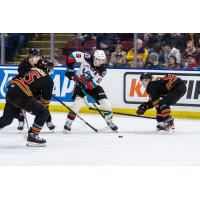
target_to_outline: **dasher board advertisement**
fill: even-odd
[[[161,77],[167,74],[173,74],[179,77],[183,80],[184,80],[186,84],[187,90],[186,94],[180,99],[176,105],[179,106],[189,106],[200,107],[200,72],[188,72],[186,73],[182,71],[167,72],[165,71],[161,72],[157,72],[147,71],[150,72],[155,78],[157,77]],[[148,96],[146,92],[144,87],[141,84],[140,80],[140,76],[143,71],[139,71],[135,72],[128,72],[124,73],[124,102],[130,104],[139,104],[148,100]]]

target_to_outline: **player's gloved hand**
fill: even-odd
[[[65,72],[65,76],[70,80],[72,80],[74,76],[74,70],[72,69],[70,69]]]
[[[143,115],[146,111],[148,108],[146,101],[145,103],[142,103],[138,108],[136,112],[138,115]]]
[[[87,88],[87,84],[85,83],[81,83],[83,84],[79,84],[78,87],[82,90],[86,90]]]

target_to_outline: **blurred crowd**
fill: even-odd
[[[61,56],[68,56],[71,51],[77,50],[89,53],[93,53],[97,49],[105,50],[108,60],[109,66],[115,68],[136,68],[159,69],[196,70],[200,70],[200,33],[137,33],[136,47],[137,53],[134,52],[134,33],[80,33],[76,34],[66,42],[66,46],[63,46],[62,51],[62,55],[55,54],[55,62],[58,66],[66,63],[59,64]],[[27,33],[10,33],[5,35],[5,61],[14,61],[17,56],[27,47],[28,40],[42,40],[41,34]],[[65,63],[65,57],[64,58]]]
[[[37,36],[39,34],[25,33],[6,33],[5,36],[5,61],[14,61],[15,58],[21,53],[22,49],[26,47],[27,45],[28,40],[29,40]],[[1,38],[1,34],[0,36]]]
[[[97,42],[93,49],[100,49],[104,50],[107,56],[110,67],[118,67],[122,68],[125,67],[138,68],[159,69],[196,70],[200,70],[200,34],[196,33],[163,33],[159,34],[151,33],[142,33],[138,34],[138,38],[136,44],[137,53],[137,57],[138,58],[134,59],[135,55],[133,45],[133,34],[107,34],[101,33],[103,34],[80,34],[79,37],[83,44],[88,40],[94,40]],[[126,48],[124,48],[123,44],[126,44]],[[127,49],[127,44],[129,44],[129,49]],[[135,59],[137,63],[133,63]]]

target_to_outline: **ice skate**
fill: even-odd
[[[50,121],[51,122],[46,122],[46,124],[48,128],[48,129],[53,131],[55,129],[55,125]]]
[[[42,147],[46,146],[46,140],[42,138],[41,138],[37,135],[33,134],[35,133],[30,132],[28,133],[27,142],[27,146],[34,147]]]
[[[118,127],[114,124],[112,120],[108,121],[107,122],[107,123],[111,130],[114,130],[112,131],[116,132],[118,131]]]
[[[175,120],[171,119],[165,122],[159,122],[159,123],[156,128],[157,128],[157,132],[160,133],[165,133],[170,134],[174,133],[174,129],[175,129],[174,125],[174,121]]]
[[[17,129],[21,131],[22,130],[24,129],[24,121],[19,121],[19,123]]]
[[[71,123],[70,123],[67,121],[64,126],[63,134],[64,133],[70,133],[71,131]]]

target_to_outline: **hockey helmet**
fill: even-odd
[[[94,55],[94,58],[101,60],[106,60],[106,56],[103,50],[97,50],[95,51],[93,57]]]
[[[30,48],[28,54],[29,52],[29,56],[33,57],[34,56],[41,56],[41,52],[40,49],[36,48]]]
[[[54,66],[53,62],[49,59],[47,58],[43,58],[38,61],[38,66],[37,64],[38,68],[39,68],[46,71],[52,71]]]
[[[142,73],[140,77],[140,81],[142,81],[146,79],[151,79],[151,81],[153,77],[151,73],[145,72],[146,73]]]

